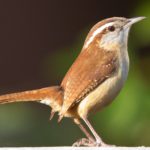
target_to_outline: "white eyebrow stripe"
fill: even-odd
[[[85,44],[84,47],[85,48],[87,48],[89,45],[93,40],[96,36],[98,34],[105,29],[105,28],[114,24],[114,22],[110,22],[112,23],[108,23],[98,28],[98,29],[94,31],[92,35]]]

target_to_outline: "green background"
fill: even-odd
[[[17,58],[8,52],[4,56],[2,47],[0,52],[2,56],[8,59],[9,67],[0,59],[2,73],[0,75],[2,79],[0,82],[1,93],[13,92],[43,87],[44,86],[59,84],[68,69],[80,51],[87,33],[94,24],[104,18],[116,15],[117,16],[125,15],[125,17],[145,16],[148,18],[134,25],[131,30],[129,38],[129,44],[130,68],[129,75],[124,87],[118,96],[111,105],[94,115],[90,117],[91,122],[96,130],[101,136],[106,143],[124,146],[150,146],[150,1],[143,0],[125,3],[119,1],[107,2],[103,7],[103,1],[91,1],[86,5],[87,1],[83,1],[86,7],[90,10],[86,12],[87,16],[82,16],[83,12],[85,8],[79,9],[80,13],[76,17],[76,21],[78,21],[78,17],[82,20],[86,19],[82,28],[71,32],[76,32],[76,35],[72,36],[72,42],[69,41],[64,44],[60,43],[60,38],[58,35],[61,34],[65,38],[66,32],[69,32],[79,26],[75,24],[74,27],[61,33],[61,26],[65,23],[72,27],[71,20],[61,20],[61,16],[57,11],[57,6],[61,5],[57,0],[58,5],[54,5],[56,10],[54,19],[48,15],[52,12],[47,8],[55,2],[53,1],[44,1],[45,5],[41,4],[37,1],[33,1],[31,6],[29,1],[27,4],[18,1],[14,1],[18,8],[26,6],[25,10],[32,16],[33,12],[28,12],[29,7],[37,7],[35,14],[32,19],[37,16],[42,12],[41,8],[45,9],[46,12],[39,19],[39,23],[43,21],[44,27],[47,23],[44,19],[40,20],[44,15],[47,15],[46,19],[52,24],[60,20],[59,24],[52,26],[55,33],[59,32],[55,38],[55,35],[51,38],[56,40],[54,41],[44,37],[47,33],[47,37],[51,35],[51,31],[45,30],[52,27],[39,28],[39,33],[32,35],[29,32],[29,36],[33,38],[30,42],[32,43],[32,47],[28,54],[32,54],[33,64],[33,71],[28,70],[29,63],[26,69],[29,76],[33,76],[33,78],[27,77],[25,73],[14,67],[18,64],[22,62],[22,58],[25,62],[28,62],[28,57],[24,58],[22,48],[11,44],[9,45],[20,50],[17,54]],[[84,136],[78,127],[74,125],[71,119],[64,119],[61,123],[57,124],[57,114],[52,121],[49,121],[50,109],[48,106],[42,105],[35,102],[23,102],[21,103],[6,104],[0,106],[0,146],[51,146],[70,145],[78,139],[84,137]],[[42,38],[49,43],[49,47],[38,45],[38,50],[41,51],[48,48],[48,53],[36,53],[32,52],[34,45],[40,43],[37,41],[32,42],[35,36]],[[67,0],[63,6],[63,10],[68,10],[68,13],[62,15],[66,15],[72,12],[71,8],[73,8],[72,3]],[[94,13],[90,18],[94,19],[88,20],[88,15],[93,12],[96,7],[99,10],[95,12],[99,18],[94,17]],[[6,13],[11,4],[7,0],[7,4],[0,6],[5,8]],[[51,45],[54,42],[60,46],[52,50]],[[25,44],[21,46],[25,48],[27,52],[29,47],[25,47],[27,38],[23,40]],[[7,40],[7,44],[8,46],[10,41],[1,36],[1,41],[3,44],[3,40]],[[80,5],[80,1],[77,1],[76,7],[76,11],[78,11],[78,5]],[[39,63],[34,62],[34,57],[38,57]],[[107,9],[107,6],[112,4],[111,10]],[[5,34],[8,38],[11,33],[6,32]],[[9,14],[4,16],[5,19],[9,18]],[[22,8],[20,8],[16,14],[20,13]],[[17,25],[16,21],[12,19],[12,22]],[[7,75],[6,71],[7,66],[7,70],[11,70]],[[34,73],[34,66],[38,71]],[[12,60],[16,58],[17,64]],[[121,10],[123,4],[125,9]],[[25,19],[26,15],[20,17]],[[93,7],[93,3],[98,6]],[[15,10],[15,5],[11,13]],[[1,23],[6,23],[2,19]],[[29,27],[34,24],[30,23]],[[130,3],[132,3],[132,7],[130,7]],[[21,34],[18,38],[22,38]],[[13,66],[16,70],[12,70]],[[8,25],[11,29],[11,24]],[[19,77],[24,75],[24,78]],[[9,59],[7,55],[11,56]],[[13,72],[16,72],[15,76]]]

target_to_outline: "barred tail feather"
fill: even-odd
[[[53,87],[48,87],[40,89],[28,91],[21,92],[9,94],[1,95],[0,98],[0,104],[10,103],[14,102],[29,101],[37,101],[41,103],[43,103],[50,106],[51,107],[53,112],[59,111],[61,109],[62,103],[62,98],[63,96],[61,88],[58,86],[51,86]]]

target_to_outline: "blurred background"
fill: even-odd
[[[70,66],[80,51],[82,47],[85,38],[89,30],[94,24],[103,19],[108,17],[117,16],[131,17],[140,16],[146,16],[146,19],[133,26],[129,38],[129,52],[131,65],[128,79],[122,91],[112,104],[91,118],[91,122],[106,143],[124,146],[150,146],[150,17],[150,0],[139,1],[135,0],[128,0],[124,1],[116,0],[111,1],[101,0],[49,0],[0,0],[0,94],[46,87],[52,85],[58,85],[61,81]],[[59,124],[57,124],[57,115],[51,122],[49,121],[50,109],[48,106],[32,102],[18,103],[0,105],[0,146],[51,146],[70,145],[78,139],[84,137],[83,133],[80,130],[70,119],[65,119]]]

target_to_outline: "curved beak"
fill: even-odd
[[[125,28],[131,27],[133,24],[138,22],[146,18],[147,17],[137,17],[133,18],[127,19],[127,23],[125,24]]]

